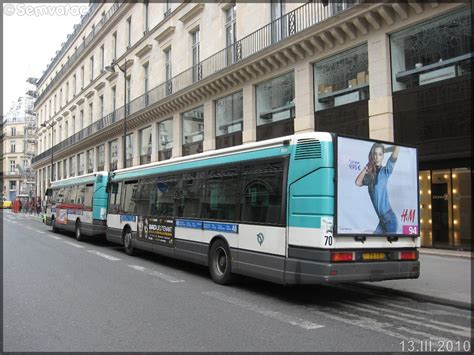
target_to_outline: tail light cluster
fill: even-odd
[[[414,250],[409,251],[394,251],[378,252],[374,253],[358,251],[331,251],[330,256],[330,262],[345,262],[368,261],[379,261],[383,260],[390,261],[399,261],[418,260],[418,251]],[[372,258],[367,258],[363,257],[363,254],[375,254],[379,255],[382,254],[385,256],[382,258],[374,258],[370,260]]]

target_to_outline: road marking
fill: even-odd
[[[104,258],[109,260],[116,261],[121,260],[121,259],[114,257],[104,253],[100,252],[96,250],[86,250],[89,252],[96,255]]]
[[[350,304],[345,302],[340,302],[347,307],[356,309],[360,311],[366,312],[394,319],[403,321],[409,323],[430,328],[462,336],[468,337],[472,336],[470,331],[463,331],[447,329],[445,328],[423,322],[416,321],[414,320],[396,316],[375,311],[366,307],[361,307]]]
[[[277,311],[273,311],[263,307],[256,305],[251,304],[237,298],[225,295],[221,293],[217,292],[202,292],[206,295],[220,300],[255,312],[265,316],[309,330],[322,328],[326,326],[319,324],[296,317],[291,316]]]
[[[37,231],[37,233],[43,234],[47,234],[45,232],[41,231]]]
[[[61,240],[63,238],[49,234],[46,234],[47,237],[52,238],[57,240]]]
[[[32,230],[36,230],[34,228],[27,226],[26,227],[26,228]]]
[[[63,240],[64,243],[75,247],[78,248],[82,248],[84,247],[80,245],[73,242],[65,241]]]
[[[378,310],[382,310],[388,312],[395,313],[396,315],[422,321],[444,326],[454,328],[463,331],[470,332],[471,328],[466,327],[445,322],[435,320],[420,316],[411,314],[409,314],[383,307],[378,307],[371,305],[365,304],[364,302],[363,306],[371,309]],[[351,302],[346,302],[349,304],[358,305]]]
[[[157,271],[151,270],[148,269],[142,266],[136,265],[128,265],[129,267],[138,271],[140,271],[152,276],[159,278],[172,283],[176,283],[185,282],[184,280],[178,279],[174,277]]]

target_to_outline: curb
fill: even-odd
[[[436,256],[443,257],[456,258],[460,258],[474,260],[474,254],[470,253],[466,255],[464,254],[451,254],[439,252],[434,252],[430,251],[422,250],[419,249],[419,254],[421,255]]]
[[[367,289],[371,290],[387,292],[394,294],[394,295],[403,296],[417,300],[427,301],[438,304],[462,309],[472,311],[472,304],[468,302],[459,301],[428,295],[415,292],[399,290],[388,287],[372,285],[362,284],[353,284],[353,286]]]

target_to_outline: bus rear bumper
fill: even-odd
[[[368,281],[378,281],[394,279],[403,279],[418,278],[420,271],[420,264],[418,260],[414,261],[395,261],[373,262],[357,262],[335,263],[306,260],[289,258],[286,263],[285,280],[285,284],[321,284],[345,282]]]

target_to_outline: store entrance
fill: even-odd
[[[432,227],[433,247],[449,247],[449,208],[448,185],[447,183],[433,183],[431,188],[432,222]]]

